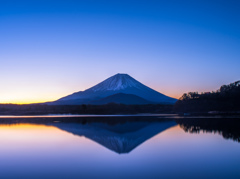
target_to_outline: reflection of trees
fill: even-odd
[[[236,119],[230,118],[231,119],[223,118],[218,118],[220,119],[213,118],[206,119],[202,118],[193,119],[189,118],[187,119],[176,119],[176,121],[185,132],[194,133],[198,133],[202,132],[207,133],[217,133],[221,135],[226,139],[230,139],[234,141],[240,142],[240,119]]]

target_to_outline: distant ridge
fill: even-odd
[[[112,102],[126,104],[164,104],[174,104],[177,100],[160,93],[144,85],[133,78],[127,74],[121,74],[119,73],[115,75],[92,87],[84,91],[77,92],[62,98],[56,101],[47,103],[47,104],[58,105],[65,105],[88,104],[106,104],[107,101]],[[125,94],[129,94],[129,100],[127,100]],[[117,96],[111,96],[117,94]],[[125,100],[119,98],[125,98]],[[116,101],[112,100],[115,99]]]
[[[106,104],[110,103],[125,104],[131,105],[138,104],[151,104],[154,102],[148,101],[142,98],[135,95],[131,94],[118,93],[118,94],[111,95],[101,99],[89,102],[91,104]]]

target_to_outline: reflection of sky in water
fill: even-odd
[[[84,137],[80,137],[52,126],[37,125],[29,124],[22,124],[18,125],[0,125],[0,158],[1,178],[6,176],[15,177],[43,178],[48,177],[72,178],[87,177],[121,178],[125,177],[152,178],[157,176],[163,178],[174,178],[178,177],[191,178],[201,177],[224,178],[240,178],[239,164],[240,160],[240,144],[232,141],[223,139],[222,136],[215,134],[192,134],[186,133],[178,126],[170,128],[162,132],[140,145],[128,154],[118,154]]]

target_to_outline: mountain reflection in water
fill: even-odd
[[[121,124],[111,125],[106,124],[102,123],[93,123],[82,125],[84,124],[70,123],[61,123],[49,124],[55,126],[62,130],[69,132],[75,135],[82,136],[92,140],[113,151],[120,154],[124,153],[128,153],[141,144],[154,136],[171,127],[176,125],[176,121],[167,121],[163,122],[129,122]]]
[[[121,154],[130,152],[144,142],[156,135],[178,124],[174,120],[159,119],[155,117],[148,118],[144,117],[127,117],[101,118],[55,118],[54,119],[48,118],[37,118],[9,119],[0,119],[0,124],[14,124],[18,123],[39,124],[43,124],[47,126],[53,126],[58,128],[62,130],[73,134],[80,137],[84,136],[85,137],[117,153]]]
[[[69,117],[5,118],[0,118],[0,158],[1,178],[23,178],[27,179],[38,178],[72,178],[70,179],[86,178],[167,178],[171,179],[176,178],[193,179],[212,178],[223,178],[240,179],[239,165],[240,161],[239,124],[239,119],[188,118],[174,118],[157,116],[151,117],[100,117]],[[221,135],[232,140],[226,140],[221,137]],[[190,134],[189,132],[196,132],[196,134]],[[211,133],[203,133],[202,131]]]
[[[85,137],[105,147],[110,150],[120,154],[128,153],[140,145],[154,136],[174,126],[179,125],[185,132],[194,133],[199,133],[200,131],[213,133],[217,133],[221,135],[227,139],[231,139],[235,141],[240,142],[240,120],[236,118],[232,118],[228,119],[224,118],[178,118],[172,119],[162,118],[156,117],[73,117],[51,118],[20,118],[22,119],[14,118],[0,118],[0,124],[19,124],[23,123],[34,124],[39,124],[49,126],[53,126],[58,128],[62,130],[80,137],[84,136]]]

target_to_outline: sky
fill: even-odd
[[[222,85],[231,83],[238,80],[240,76],[240,1],[224,0],[185,0],[181,1],[165,0],[159,1],[147,0],[119,0],[114,1],[92,0],[84,1],[78,0],[60,0],[56,1],[46,0],[24,1],[0,0],[0,103],[16,103],[20,104],[53,101],[77,91],[82,91],[118,73],[126,73],[142,83],[168,96],[179,98],[184,93],[192,91],[205,92],[216,90]]]

